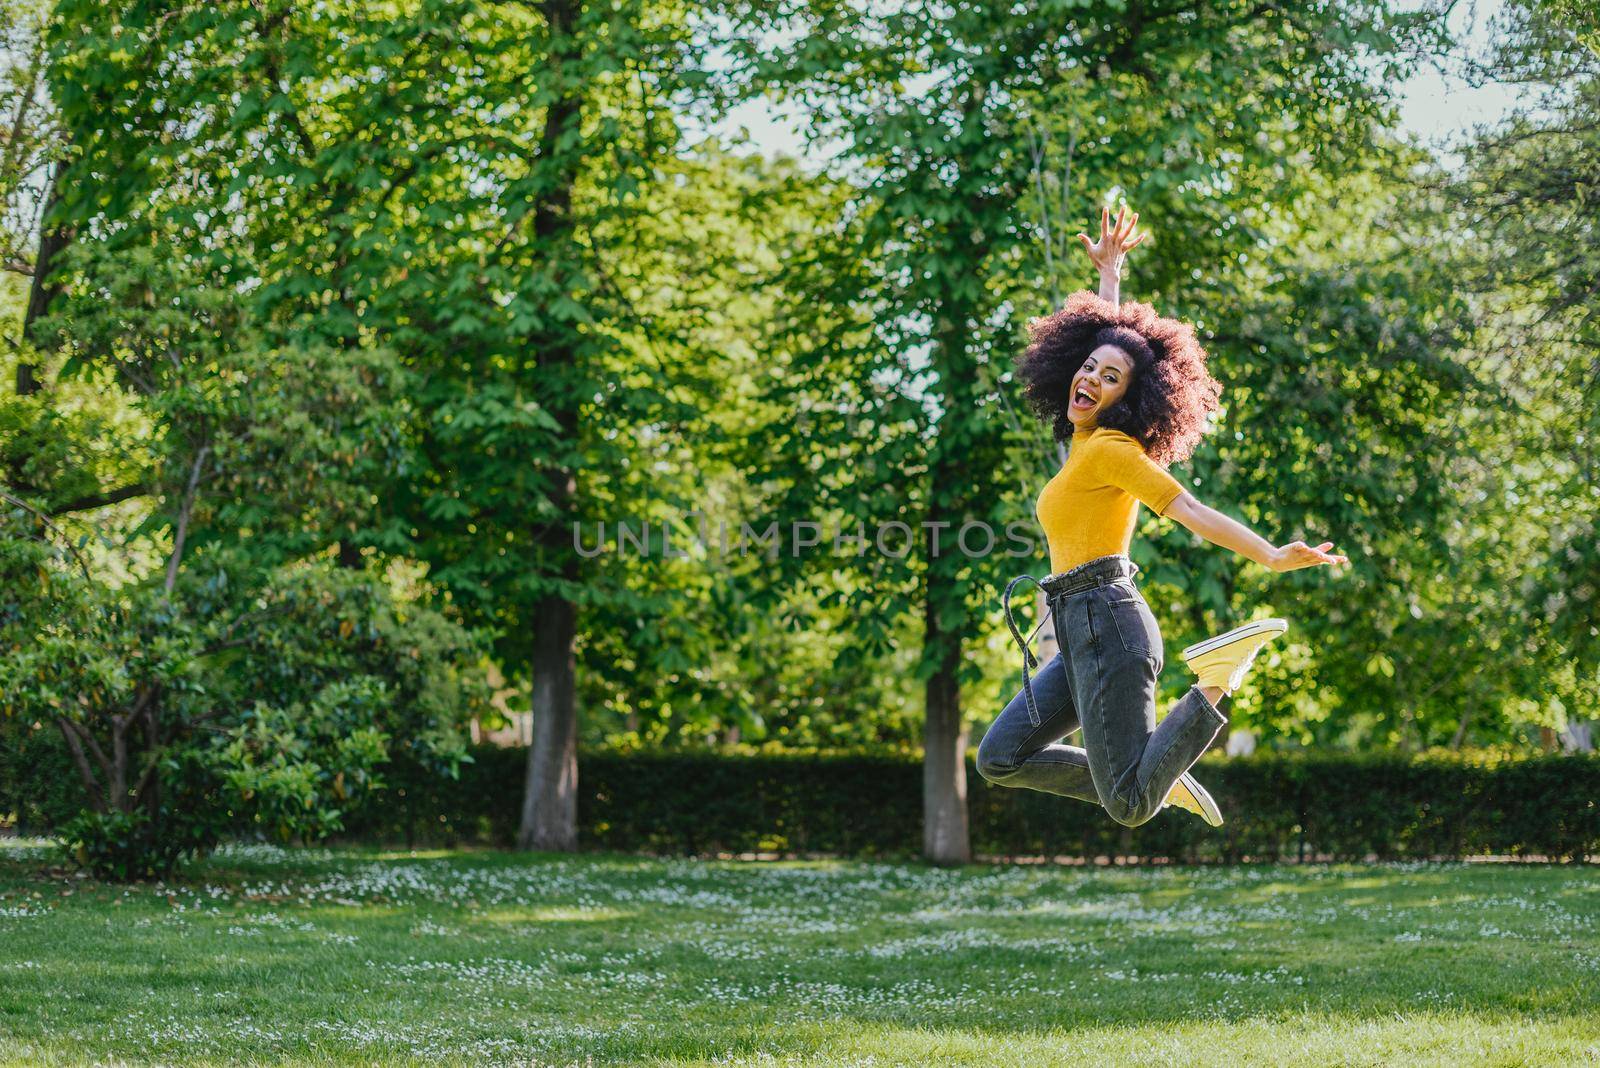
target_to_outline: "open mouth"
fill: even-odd
[[[1086,410],[1093,407],[1096,403],[1096,399],[1083,389],[1079,388],[1074,391],[1072,402],[1072,408],[1079,410]]]

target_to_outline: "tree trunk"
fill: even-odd
[[[58,255],[71,240],[70,230],[50,225],[50,217],[58,201],[57,184],[60,168],[58,163],[52,170],[43,217],[45,222],[41,230],[38,249],[22,331],[23,339],[37,346],[36,324],[49,310],[50,304],[61,287],[51,279]],[[19,362],[16,372],[16,390],[19,395],[32,395],[42,387],[35,375],[35,365]]]
[[[577,846],[576,800],[577,796],[576,728],[574,639],[577,607],[567,598],[551,594],[540,601],[532,666],[532,737],[528,752],[524,799],[518,848],[572,852]]]
[[[946,388],[947,415],[937,426],[938,439],[931,449],[928,483],[926,561],[923,589],[924,628],[923,653],[935,666],[925,685],[924,752],[924,857],[934,864],[961,864],[971,862],[965,754],[967,739],[961,708],[959,674],[966,620],[967,579],[963,577],[958,534],[964,516],[969,515],[975,477],[985,462],[954,441],[972,439],[971,427],[958,421],[957,411],[970,418],[977,407],[968,391],[977,374],[967,349],[966,325],[973,317],[961,308],[945,307],[935,324],[935,365]],[[960,609],[956,625],[947,629],[942,618],[952,606]]]
[[[967,799],[965,753],[968,741],[961,712],[958,674],[961,652],[960,633],[944,634],[940,627],[935,599],[930,594],[925,601],[925,649],[939,650],[937,668],[927,682],[924,733],[924,856],[935,864],[963,864],[971,861]]]
[[[562,586],[539,597],[531,622],[534,632],[531,737],[518,846],[523,849],[573,851],[577,844],[577,723],[574,644],[578,607],[567,592],[577,586],[580,563],[570,544],[569,514],[578,489],[574,470],[553,469],[551,499],[561,520],[540,525],[533,534],[545,561],[560,560],[556,571]],[[570,249],[574,243],[572,201],[582,153],[572,136],[581,127],[582,88],[563,78],[564,69],[580,57],[582,43],[574,34],[580,8],[579,0],[547,0],[540,6],[550,30],[552,83],[564,89],[547,107],[537,166],[551,168],[549,188],[533,208],[533,227],[540,250]],[[577,335],[559,327],[549,335],[530,339],[538,350],[541,380],[551,383],[552,393],[546,405],[564,441],[575,442],[579,436],[578,400],[565,386],[577,362]],[[568,265],[552,260],[552,270],[565,271]]]

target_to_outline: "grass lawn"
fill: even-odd
[[[763,1065],[1574,1064],[1600,1060],[1600,869],[1441,864],[1140,870],[981,866],[958,870],[868,863],[720,863],[607,855],[561,856],[467,852],[288,851],[233,846],[168,885],[125,888],[78,879],[59,869],[43,843],[0,843],[0,1063],[440,1063]]]

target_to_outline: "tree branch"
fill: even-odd
[[[143,799],[145,789],[151,784],[160,766],[163,744],[161,740],[156,710],[159,706],[158,699],[161,689],[159,685],[151,685],[136,703],[135,715],[142,714],[146,726],[149,755],[149,762],[132,791],[133,796]]]
[[[52,508],[50,514],[56,516],[98,508],[151,493],[151,487],[145,483],[135,483],[112,490],[83,496]]]
[[[28,114],[38,88],[45,48],[44,33],[36,31],[34,46],[28,62],[26,81],[26,87],[18,94],[17,105],[12,119],[10,135],[3,164],[3,173],[13,174],[21,154],[21,149],[26,140],[24,133]]]
[[[168,562],[164,584],[164,591],[169,597],[176,584],[178,568],[182,555],[188,527],[192,513],[197,487],[202,469],[210,446],[202,446],[196,454],[180,510],[175,532],[173,549]]]
[[[126,715],[111,715],[112,727],[111,738],[113,759],[110,771],[110,803],[120,811],[128,811],[125,807],[128,798],[127,787],[127,772],[128,758],[126,733],[134,715],[130,713]]]
[[[82,746],[66,719],[58,717],[55,722],[65,739],[81,779],[89,794],[91,807],[98,813],[105,814],[106,807],[102,794],[102,789],[89,763]]]
[[[74,729],[78,731],[82,740],[87,744],[91,753],[100,767],[103,774],[109,778],[112,768],[111,762],[107,756],[92,732],[85,726],[74,724]]]
[[[22,508],[35,516],[53,533],[59,538],[80,566],[86,580],[92,582],[92,576],[86,561],[71,540],[49,516],[22,499],[0,490],[0,499]]]

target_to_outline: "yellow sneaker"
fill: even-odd
[[[1273,618],[1255,621],[1190,646],[1181,652],[1185,663],[1198,677],[1198,684],[1203,687],[1215,687],[1231,693],[1240,686],[1257,652],[1269,641],[1285,632],[1289,626],[1284,619]]]
[[[1193,777],[1189,772],[1185,772],[1173,786],[1163,806],[1178,807],[1199,815],[1209,825],[1214,827],[1222,826],[1223,820],[1220,811],[1213,798]]]

